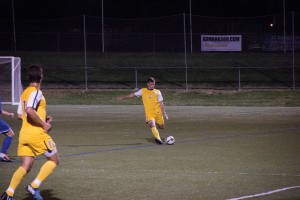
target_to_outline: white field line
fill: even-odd
[[[287,190],[293,189],[300,188],[300,184],[299,186],[293,186],[279,189],[275,190],[262,193],[258,194],[251,195],[240,197],[228,199],[226,200],[238,200],[252,198],[256,197],[263,196],[275,193],[281,192]]]

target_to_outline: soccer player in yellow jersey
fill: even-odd
[[[43,154],[47,159],[41,168],[37,176],[26,188],[27,192],[31,193],[35,200],[43,200],[40,194],[39,188],[41,184],[55,169],[59,162],[59,158],[55,144],[48,134],[52,127],[51,125],[52,117],[46,115],[46,102],[41,90],[40,89],[43,76],[43,72],[42,67],[35,65],[31,65],[28,70],[29,86],[24,91],[21,96],[18,111],[18,118],[22,120],[22,125],[19,136],[18,153],[22,160],[22,164],[15,172],[12,177],[9,187],[1,196],[1,200],[13,200],[13,196],[17,187],[25,176],[30,170],[34,162],[36,156]]]
[[[149,77],[147,83],[147,88],[143,88],[136,92],[130,94],[126,96],[119,97],[118,100],[120,100],[135,97],[142,97],[146,118],[146,122],[149,126],[155,138],[155,142],[159,144],[163,144],[163,142],[158,131],[156,127],[156,123],[160,129],[164,129],[164,118],[168,120],[168,117],[166,113],[162,95],[160,91],[154,88],[155,86],[155,80],[153,77]]]

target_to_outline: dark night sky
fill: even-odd
[[[16,19],[47,19],[69,17],[78,16],[84,14],[94,16],[101,16],[101,0],[14,0],[15,12]],[[283,0],[191,0],[192,4],[192,15],[226,17],[242,17],[259,16],[283,13]],[[103,0],[104,4],[104,18],[146,18],[167,16],[185,13],[189,14],[189,0]],[[12,0],[1,0],[0,11],[0,18],[11,18],[12,14]],[[300,12],[300,0],[285,0],[286,12],[292,12],[290,11]]]

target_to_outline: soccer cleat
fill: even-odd
[[[11,196],[9,196],[5,191],[1,196],[1,200],[13,200],[15,199]]]
[[[30,184],[26,187],[26,191],[30,193],[34,198],[34,200],[43,200],[43,199],[38,188],[33,188]]]
[[[163,141],[155,138],[155,143],[159,144],[161,144],[159,145],[164,144]]]
[[[12,160],[6,155],[3,156],[5,157],[0,157],[0,161],[3,162],[12,162]]]

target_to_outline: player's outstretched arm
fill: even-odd
[[[130,93],[129,95],[118,97],[117,100],[120,101],[124,99],[132,98],[135,97],[135,93]]]

